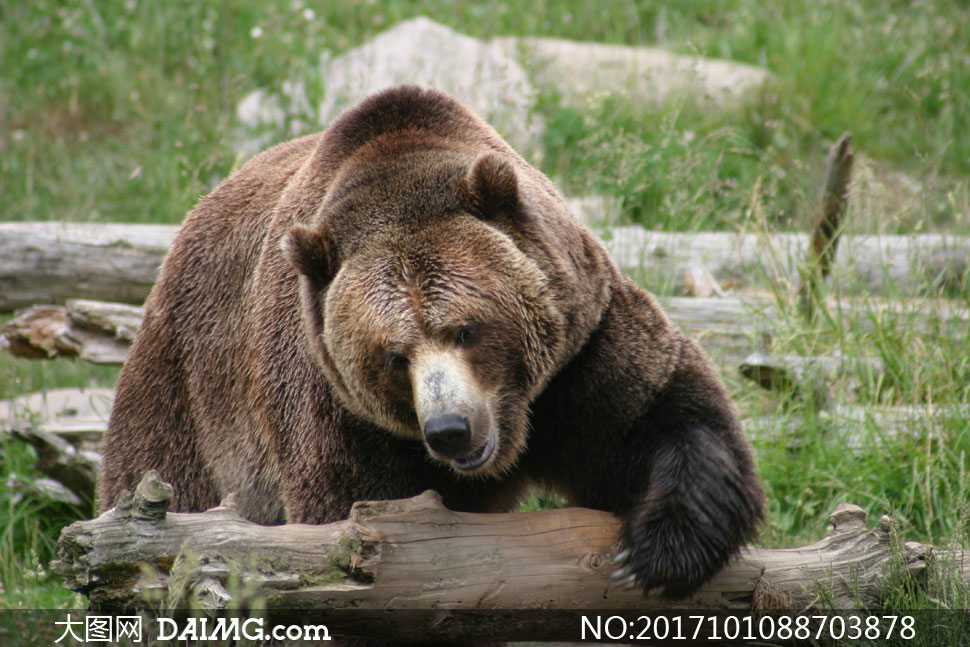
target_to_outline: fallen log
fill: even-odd
[[[177,226],[48,222],[10,223],[0,223],[0,311],[10,311],[37,303],[61,303],[70,298],[85,298],[141,304],[155,282],[157,270],[173,240]]]
[[[155,280],[155,276],[177,230],[177,226],[35,222],[31,223],[0,223],[0,311],[10,311],[35,304],[62,303],[71,297],[142,304]],[[719,284],[762,289],[766,278],[783,285],[796,285],[809,236],[805,234],[695,233],[668,233],[648,231],[638,226],[605,228],[598,231],[619,266],[654,289],[668,285],[675,293],[685,294],[698,265],[706,269]],[[970,268],[970,237],[925,234],[910,236],[843,236],[839,254],[832,267],[843,294],[905,295],[938,294],[940,290],[957,289]],[[570,201],[588,212],[581,199]]]
[[[0,400],[0,431],[28,430],[57,435],[76,445],[91,441],[99,441],[108,419],[114,399],[114,390],[109,388],[63,388],[20,396],[6,400]]]
[[[742,376],[755,382],[764,389],[791,392],[797,389],[800,384],[808,382],[824,388],[843,376],[849,376],[856,379],[864,377],[875,381],[886,371],[883,362],[877,358],[853,357],[840,353],[813,357],[793,356],[784,356],[778,357],[759,352],[747,356],[739,366],[739,371]]]
[[[752,352],[767,345],[771,337],[781,325],[789,332],[792,325],[786,323],[786,315],[773,298],[754,296],[736,297],[675,297],[661,298],[660,302],[671,320],[692,337],[698,340],[708,353],[723,367],[731,366],[731,370]],[[937,335],[963,335],[970,324],[970,310],[952,301],[941,299],[884,300],[867,298],[856,300],[851,299],[831,300],[826,304],[835,324],[856,334],[867,333],[883,328]]]
[[[114,395],[111,389],[61,389],[0,401],[0,434],[34,445],[38,454],[37,466],[40,471],[72,492],[83,502],[93,502],[97,472],[101,463],[100,442],[106,427]],[[919,439],[925,434],[938,441],[947,442],[950,431],[962,428],[970,418],[970,408],[957,406],[906,406],[884,407],[834,404],[817,412],[812,424],[823,431],[823,439],[855,453],[862,453],[874,444],[878,447],[906,438]],[[742,419],[745,432],[755,443],[781,443],[792,448],[820,441],[816,434],[806,434],[806,420],[800,416],[775,415]],[[779,370],[788,371],[789,365],[782,365]],[[785,379],[792,378],[788,373],[782,373]]]
[[[746,436],[758,445],[779,444],[791,448],[816,445],[823,442],[855,454],[878,451],[890,444],[897,450],[900,445],[928,440],[949,445],[953,436],[963,433],[970,422],[970,408],[958,405],[940,406],[917,405],[885,407],[835,404],[815,413],[810,423],[803,415],[779,415],[745,418],[743,424]],[[810,424],[813,432],[807,433]]]
[[[920,544],[892,545],[893,526],[887,516],[868,529],[863,509],[842,503],[828,520],[835,526],[828,537],[802,548],[772,550],[748,548],[689,601],[675,603],[643,595],[639,589],[611,579],[621,521],[609,513],[579,508],[503,514],[460,513],[446,510],[432,491],[407,500],[356,503],[347,520],[324,525],[260,526],[241,519],[234,509],[233,497],[206,513],[167,513],[173,490],[149,472],[133,496],[125,495],[119,505],[93,520],[75,522],[61,533],[58,558],[50,565],[70,589],[85,594],[95,607],[116,608],[158,607],[160,601],[174,607],[192,606],[216,610],[249,606],[302,612],[305,617],[327,622],[331,632],[401,640],[454,639],[485,636],[500,640],[562,639],[576,636],[576,625],[555,613],[534,614],[529,623],[509,622],[509,611],[522,610],[582,611],[592,609],[651,611],[681,609],[747,612],[772,608],[804,610],[814,608],[821,596],[837,609],[878,608],[891,577],[920,575],[927,567],[928,547]],[[409,617],[410,623],[394,623],[389,612],[429,611]]]
[[[67,301],[66,306],[40,305],[17,312],[0,330],[0,346],[16,356],[43,359],[58,357],[76,357],[100,364],[123,364],[144,316],[144,307],[108,302],[76,299]]]
[[[697,264],[703,266],[723,285],[739,288],[762,289],[767,281],[774,285],[784,287],[797,285],[806,247],[812,243],[808,234],[794,233],[761,234],[708,232],[698,233],[670,233],[649,231],[637,226],[625,226],[602,232],[611,255],[623,271],[641,280],[647,287],[668,286],[677,294],[687,293],[685,278]],[[840,250],[831,267],[831,273],[838,281],[840,293],[847,295],[907,296],[938,295],[942,290],[959,292],[961,283],[970,268],[970,238],[932,234],[907,236],[841,236]]]
[[[64,306],[37,306],[20,311],[0,329],[0,347],[17,356],[34,358],[77,357],[98,363],[123,364],[144,313],[141,307],[85,300],[71,300]],[[698,340],[712,356],[723,364],[736,364],[765,342],[783,315],[772,298],[754,296],[742,297],[725,296],[721,297],[667,297],[660,300],[670,318],[687,333]],[[895,327],[912,326],[917,331],[937,334],[951,332],[962,333],[970,323],[970,311],[946,300],[917,299],[905,301],[883,301],[872,299],[855,302],[848,299],[828,304],[829,311],[841,319],[842,324],[856,331],[870,331],[889,322]]]

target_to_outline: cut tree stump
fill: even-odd
[[[533,614],[530,623],[508,622],[513,610],[635,610],[642,612],[677,609],[747,612],[766,609],[805,610],[814,608],[822,598],[839,609],[878,607],[890,577],[918,577],[927,567],[928,546],[913,543],[891,546],[894,529],[887,516],[869,529],[863,509],[842,503],[828,520],[835,526],[828,537],[799,549],[747,549],[690,600],[673,604],[611,579],[621,521],[609,513],[579,508],[503,514],[462,513],[445,510],[437,493],[427,492],[412,499],[355,503],[348,520],[322,525],[258,526],[236,514],[232,496],[221,506],[202,513],[168,513],[173,489],[149,472],[132,495],[96,519],[76,522],[62,532],[58,559],[51,565],[71,589],[85,594],[96,608],[158,607],[160,601],[172,607],[235,608],[248,604],[264,609],[301,610],[306,618],[326,622],[332,632],[402,640],[489,638],[497,640],[561,639],[576,636],[576,624],[555,613]],[[393,623],[390,611],[428,611],[408,617],[409,623]]]
[[[37,222],[29,223],[0,223],[0,311],[10,311],[37,304],[58,304],[73,298],[142,304],[154,282],[159,267],[177,231],[177,226]],[[624,272],[642,278],[647,286],[668,285],[680,293],[688,294],[687,284],[699,265],[721,285],[762,287],[766,276],[777,283],[796,285],[810,237],[805,234],[664,233],[648,231],[636,225],[598,230],[612,256]],[[912,236],[844,236],[832,268],[843,294],[906,295],[936,294],[941,290],[958,287],[970,268],[970,238],[929,234]],[[586,201],[579,199],[570,202],[583,209]]]

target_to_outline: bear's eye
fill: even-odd
[[[402,371],[407,369],[409,365],[409,361],[408,358],[400,354],[392,352],[385,352],[384,357],[385,368],[390,373]]]
[[[470,323],[460,328],[457,333],[455,339],[455,345],[459,347],[469,347],[475,344],[478,339],[480,327],[478,323]]]

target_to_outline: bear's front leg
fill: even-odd
[[[530,476],[564,493],[573,504],[614,512],[625,519],[620,575],[630,574],[647,593],[659,589],[669,598],[686,598],[720,570],[745,542],[753,538],[762,515],[763,495],[739,422],[715,369],[698,346],[672,326],[650,295],[627,282],[614,289],[609,307],[579,354],[565,366],[534,403],[528,453],[521,465]]]
[[[638,495],[625,513],[625,549],[619,556],[619,578],[628,573],[647,593],[660,589],[666,598],[679,599],[689,596],[724,567],[746,541],[753,538],[762,515],[763,495],[738,419],[713,369],[694,342],[685,340],[679,363],[632,435],[630,451],[641,455],[645,469],[637,483]]]

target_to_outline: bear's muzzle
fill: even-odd
[[[450,464],[463,473],[477,470],[489,462],[498,443],[487,398],[480,388],[471,369],[459,351],[431,351],[416,357],[411,366],[411,375],[416,411],[425,442],[432,456]]]

